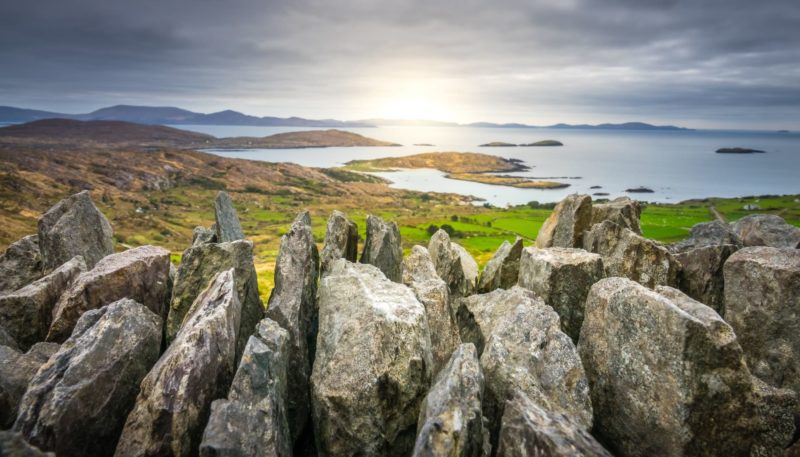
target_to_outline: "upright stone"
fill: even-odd
[[[592,206],[591,197],[587,195],[571,194],[558,203],[553,212],[544,223],[538,233],[535,246],[539,248],[554,247],[581,247],[583,238],[583,232],[591,228],[592,218]]]
[[[241,227],[240,222],[232,201],[228,194],[224,191],[220,191],[217,196],[214,203],[216,227],[216,241],[221,243],[224,242],[229,242],[246,239]]]
[[[400,282],[402,278],[402,251],[401,240],[398,225],[394,222],[386,223],[381,218],[368,214],[367,221],[366,239],[360,261],[361,263],[374,265],[380,269],[389,280],[396,282]]]
[[[640,225],[641,207],[639,202],[626,196],[615,199],[607,203],[596,203],[592,205],[592,216],[591,225],[597,224],[609,220],[621,226],[629,229],[640,236],[642,233]]]
[[[59,345],[52,343],[36,343],[27,353],[23,353],[11,347],[0,345],[0,429],[11,428],[17,416],[19,405],[31,379],[35,376],[40,367],[59,349]]]
[[[724,245],[733,245],[737,247],[742,247],[742,239],[735,233],[730,224],[720,221],[712,221],[703,223],[696,224],[690,229],[690,233],[688,238],[674,244],[668,247],[674,252],[686,252],[695,249],[704,247]]]
[[[334,210],[328,219],[323,249],[321,255],[321,270],[323,274],[328,270],[330,265],[337,259],[342,258],[352,262],[356,262],[358,254],[357,247],[359,237],[358,232],[357,225],[348,219],[344,213]]]
[[[55,457],[55,454],[50,452],[44,452],[26,442],[20,433],[9,431],[0,431],[0,456],[9,457]]]
[[[43,276],[41,255],[38,243],[38,237],[35,235],[29,235],[11,244],[0,256],[0,295],[12,292],[35,281]]]
[[[733,225],[733,231],[742,239],[744,246],[764,246],[780,248],[800,248],[800,228],[790,225],[781,217],[774,215],[755,214],[747,216],[737,221]]]
[[[464,297],[473,294],[477,285],[478,268],[477,264],[463,247],[451,242],[448,234],[443,230],[438,230],[430,239],[428,249],[437,273],[447,285],[452,298]]]
[[[537,299],[533,293],[520,287],[514,287],[508,290],[498,289],[485,294],[475,295],[457,300],[455,306],[458,325],[462,343],[471,343],[475,345],[479,355],[483,353],[485,345],[500,318],[508,314],[521,303],[525,303]]]
[[[513,244],[505,240],[484,268],[479,280],[477,289],[479,293],[487,293],[498,288],[509,289],[517,283],[519,274],[520,264],[520,260],[523,248],[523,239],[518,236]]]

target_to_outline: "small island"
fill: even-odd
[[[449,174],[445,175],[446,178],[492,185],[501,185],[519,188],[536,189],[557,189],[569,187],[571,184],[557,182],[553,181],[539,180],[523,177],[504,175],[485,174],[473,173],[461,173],[457,174]]]
[[[414,146],[423,147],[432,147],[436,145],[429,143],[416,143],[412,145]]]
[[[555,140],[542,140],[537,142],[522,144],[517,144],[497,141],[483,144],[479,145],[479,147],[542,147],[563,146],[562,142]]]
[[[737,147],[729,147],[727,148],[721,148],[716,150],[716,153],[725,154],[746,154],[761,153],[765,153],[766,151],[757,149]]]
[[[651,189],[646,187],[640,186],[639,187],[626,189],[625,192],[632,193],[654,193],[654,190]]]
[[[517,145],[512,143],[496,141],[484,144],[479,145],[479,147],[517,147]]]
[[[531,143],[525,144],[521,144],[518,146],[527,147],[546,147],[559,146],[563,146],[562,142],[555,140],[544,140]]]

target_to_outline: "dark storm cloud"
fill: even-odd
[[[417,0],[393,1],[342,0],[259,1],[255,0],[36,0],[0,2],[0,104],[80,110],[112,103],[176,104],[203,110],[231,107],[255,113],[282,115],[369,117],[376,111],[367,103],[394,81],[436,81],[467,119],[538,121],[610,120],[622,117],[657,121],[691,119],[708,126],[777,121],[783,125],[800,122],[800,4],[795,0],[711,0],[679,1],[675,0],[447,1]]]

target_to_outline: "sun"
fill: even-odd
[[[418,119],[450,121],[452,113],[442,96],[444,92],[437,84],[423,80],[416,81],[392,82],[385,83],[376,97],[379,117],[390,119],[414,120]]]

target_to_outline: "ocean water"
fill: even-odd
[[[372,138],[399,143],[402,147],[375,147],[245,150],[216,150],[208,151],[223,156],[275,162],[291,162],[306,166],[321,167],[341,166],[350,160],[398,156],[437,151],[481,152],[524,161],[532,169],[515,175],[550,179],[571,184],[568,188],[551,190],[523,189],[451,180],[436,170],[413,170],[375,174],[391,180],[393,187],[425,191],[448,192],[470,195],[498,206],[522,204],[532,201],[554,202],[571,193],[608,193],[607,199],[625,195],[642,200],[657,202],[674,202],[695,198],[800,193],[800,133],[705,130],[681,131],[637,131],[487,128],[459,127],[398,127],[346,129]],[[219,136],[262,136],[305,129],[288,127],[182,126],[176,127]],[[565,144],[561,147],[478,147],[489,142],[527,143],[553,138]],[[766,154],[716,154],[715,150],[722,147],[744,147],[766,150]],[[628,194],[624,190],[641,186],[651,188],[654,193]],[[429,143],[435,146],[413,146],[420,143]]]

